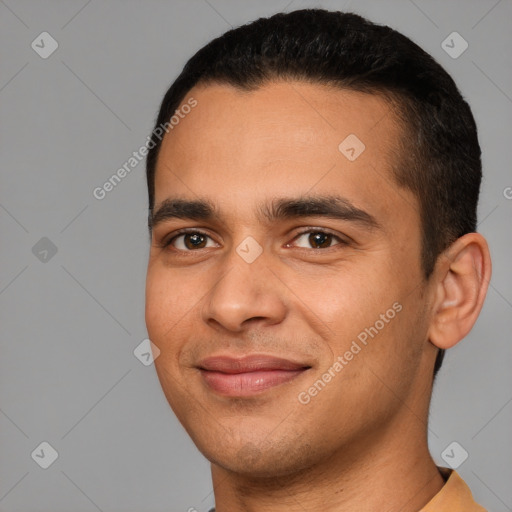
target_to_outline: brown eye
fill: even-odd
[[[308,239],[309,242],[313,248],[321,248],[330,247],[332,240],[332,235],[325,233],[310,233]]]
[[[188,251],[198,249],[202,249],[206,247],[211,247],[215,245],[212,243],[208,245],[209,238],[211,240],[209,236],[200,232],[191,232],[189,233],[183,233],[178,235],[171,239],[172,240],[168,243],[179,250]]]
[[[184,235],[184,242],[185,246],[189,249],[202,248],[206,246],[206,237],[202,235],[198,234],[188,234]]]
[[[336,245],[340,242],[340,239],[334,235],[330,233],[322,231],[310,231],[300,234],[295,240],[295,244],[299,246],[304,248],[323,249]],[[337,243],[332,242],[337,241]]]

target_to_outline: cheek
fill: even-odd
[[[364,272],[359,271],[353,265],[348,268],[342,268],[323,276],[317,276],[313,279],[296,278],[290,287],[295,293],[308,307],[330,330],[328,335],[332,340],[333,348],[343,349],[345,344],[356,337],[361,331],[375,323],[379,319],[379,315],[390,308],[398,295],[398,291],[392,288],[391,283],[383,282],[382,273],[380,279],[375,270],[367,266]]]
[[[178,289],[168,270],[159,268],[155,265],[149,267],[146,282],[146,294],[145,317],[147,330],[150,340],[159,348],[160,352],[154,363],[161,385],[172,408],[180,395],[179,391],[181,384],[180,371],[178,361],[183,345],[183,340],[187,339],[183,332],[187,319],[186,314],[190,308],[182,299],[182,291]]]
[[[169,272],[161,268],[154,264],[148,268],[146,283],[146,293],[145,316],[148,333],[153,342],[160,346],[162,341],[177,322],[185,313],[187,305],[184,299],[183,291],[172,277]]]
[[[188,347],[191,336],[198,332],[199,324],[199,305],[204,298],[205,288],[200,284],[206,280],[196,271],[173,271],[159,261],[155,261],[149,265],[146,281],[146,291],[145,320],[149,338],[161,350],[160,355],[155,362],[155,366],[165,366],[167,370],[175,376],[180,373],[179,364],[183,351]]]
[[[365,273],[353,272],[337,279],[332,286],[315,288],[316,292],[310,299],[324,322],[330,329],[328,341],[334,362],[341,355],[344,359],[343,364],[346,368],[345,376],[376,385],[375,377],[368,368],[372,368],[383,378],[394,381],[403,377],[401,368],[416,366],[418,359],[418,350],[421,345],[420,325],[416,324],[418,313],[416,307],[415,298],[401,280],[393,279],[389,272],[384,273],[385,265],[379,269],[366,268]]]
[[[148,332],[152,341],[156,342],[157,334],[162,328],[162,321],[165,321],[164,312],[167,308],[168,297],[164,292],[163,280],[158,278],[156,272],[149,269],[146,280],[145,313],[145,319]]]

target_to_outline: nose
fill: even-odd
[[[285,288],[268,267],[268,260],[263,253],[257,260],[250,263],[244,261],[234,249],[219,270],[219,275],[212,276],[216,281],[206,298],[202,311],[203,320],[213,328],[226,330],[234,332],[240,332],[249,327],[271,325],[281,323],[286,316]]]

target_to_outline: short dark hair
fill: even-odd
[[[375,24],[356,14],[316,9],[304,9],[260,19],[227,32],[200,49],[186,64],[183,70],[166,93],[161,105],[155,128],[169,121],[189,91],[198,84],[227,84],[242,90],[255,90],[270,82],[282,80],[297,80],[383,96],[403,125],[392,173],[397,184],[413,192],[418,199],[422,226],[422,266],[425,279],[429,279],[439,255],[460,236],[476,230],[476,214],[481,178],[481,154],[475,121],[471,111],[452,78],[433,58],[408,38],[389,27]],[[152,132],[152,146],[147,155],[147,177],[150,217],[154,206],[154,187],[156,164],[162,140]],[[445,351],[440,350],[435,363],[434,376],[440,368]]]

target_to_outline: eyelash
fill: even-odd
[[[303,247],[299,247],[298,249],[317,251],[321,250],[323,251],[327,251],[339,245],[343,246],[348,244],[348,242],[330,231],[322,228],[308,228],[294,235],[292,242],[297,239],[306,234],[319,233],[332,236],[338,243],[326,248],[311,248],[307,249]],[[172,237],[162,242],[161,247],[164,249],[172,247],[172,243],[179,237],[186,234],[198,234],[212,239],[212,237],[206,233],[196,229],[187,228],[176,231]],[[196,252],[200,250],[185,250],[173,248],[176,252]],[[289,247],[289,244],[285,245]]]

